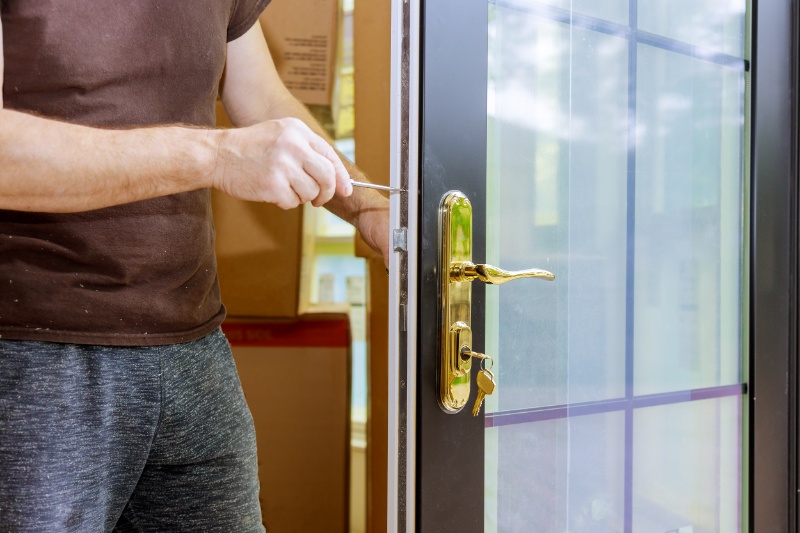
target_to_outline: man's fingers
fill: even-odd
[[[337,155],[334,165],[336,172],[336,190],[340,196],[347,197],[352,194],[352,186],[350,176],[343,164]]]
[[[320,195],[321,187],[317,180],[312,176],[303,172],[302,175],[299,175],[290,180],[290,186],[299,199],[299,203],[304,203],[309,202],[315,199]]]
[[[299,119],[286,118],[268,121],[239,130],[233,128],[227,136],[224,153],[231,161],[223,165],[215,186],[238,198],[274,203],[285,209],[304,203],[311,202],[316,206],[324,205],[336,195],[349,196],[352,192],[349,174],[335,149],[322,137],[317,134]]]
[[[349,196],[352,192],[352,186],[350,182],[350,176],[338,155],[331,145],[326,142],[322,137],[315,137],[310,143],[312,148],[327,159],[332,163],[335,171],[336,185],[336,192],[341,196]]]
[[[294,209],[303,203],[303,201],[292,187],[287,187],[273,203],[282,209],[287,210]]]
[[[309,176],[315,180],[319,187],[318,195],[312,198],[314,205],[318,207],[331,199],[335,193],[336,179],[334,165],[325,157],[312,150],[303,162],[303,169]]]

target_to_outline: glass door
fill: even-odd
[[[742,530],[744,362],[746,307],[743,269],[745,254],[745,0],[676,2],[625,0],[611,2],[494,0],[488,2],[487,199],[472,202],[487,211],[486,260],[512,270],[537,266],[554,272],[557,281],[546,284],[521,281],[486,289],[486,353],[496,354],[497,393],[489,397],[485,422],[485,531],[588,532],[710,532]]]
[[[477,2],[437,0],[422,5],[419,249],[417,343],[416,530],[436,532],[638,532],[691,533],[746,530],[748,502],[748,415],[747,403],[749,204],[748,146],[749,8],[747,0],[606,0],[493,0]],[[496,388],[477,417],[471,416],[478,364],[472,364],[470,399],[459,413],[445,412],[440,405],[442,327],[440,202],[451,189],[460,191],[472,202],[472,260],[511,270],[542,268],[555,274],[554,282],[524,279],[496,287],[472,281],[472,350],[492,355]]]

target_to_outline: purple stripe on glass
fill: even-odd
[[[744,388],[742,384],[736,384],[732,385],[674,392],[633,397],[634,408],[650,407],[677,403],[710,399],[743,394]]]
[[[528,14],[534,15],[560,23],[586,29],[592,31],[636,42],[716,64],[730,68],[745,69],[745,59],[740,57],[708,49],[695,45],[653,33],[639,30],[636,23],[637,19],[629,18],[631,25],[629,26],[574,12],[567,9],[516,0],[494,0],[490,3],[502,8]],[[637,7],[633,7],[630,11],[635,11]]]
[[[635,397],[628,401],[624,398],[591,402],[506,411],[493,412],[485,416],[485,428],[513,425],[619,411],[629,408],[635,409],[740,395],[745,393],[746,387],[743,383],[725,386],[679,391]]]
[[[550,406],[546,407],[508,411],[503,411],[487,414],[485,418],[485,427],[494,427],[544,421],[571,417],[606,413],[625,409],[628,402],[623,398],[603,401],[564,405]]]

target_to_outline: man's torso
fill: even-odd
[[[219,297],[213,246],[214,235],[207,189],[82,213],[53,214],[0,211],[0,338],[100,344],[138,345],[165,344],[199,338],[217,327],[225,315]],[[196,0],[191,3],[153,0],[132,2],[79,0],[0,0],[5,67],[3,91],[4,107],[91,126],[128,127],[175,124],[209,127],[214,126],[214,103],[225,60],[226,43],[250,26],[266,4],[265,0]]]

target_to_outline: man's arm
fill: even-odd
[[[51,212],[77,212],[208,187],[217,187],[239,198],[274,203],[284,208],[291,208],[309,200],[319,204],[332,197],[336,188],[340,195],[348,195],[350,188],[347,173],[332,148],[300,121],[290,119],[259,123],[235,132],[198,129],[177,126],[110,130],[76,125],[4,109],[0,85],[0,209]],[[3,79],[2,40],[0,32],[0,84]]]
[[[293,117],[301,120],[316,133],[331,143],[325,132],[309,112],[288,90],[279,78],[261,29],[257,22],[247,33],[229,44],[221,95],[227,112],[234,125],[244,127],[271,120]],[[383,255],[384,261],[388,264],[389,225],[388,220],[388,200],[376,191],[356,188],[350,196],[337,195],[324,205],[331,211],[354,225],[368,244]],[[345,158],[340,158],[348,173],[354,180],[365,181],[363,173]]]

